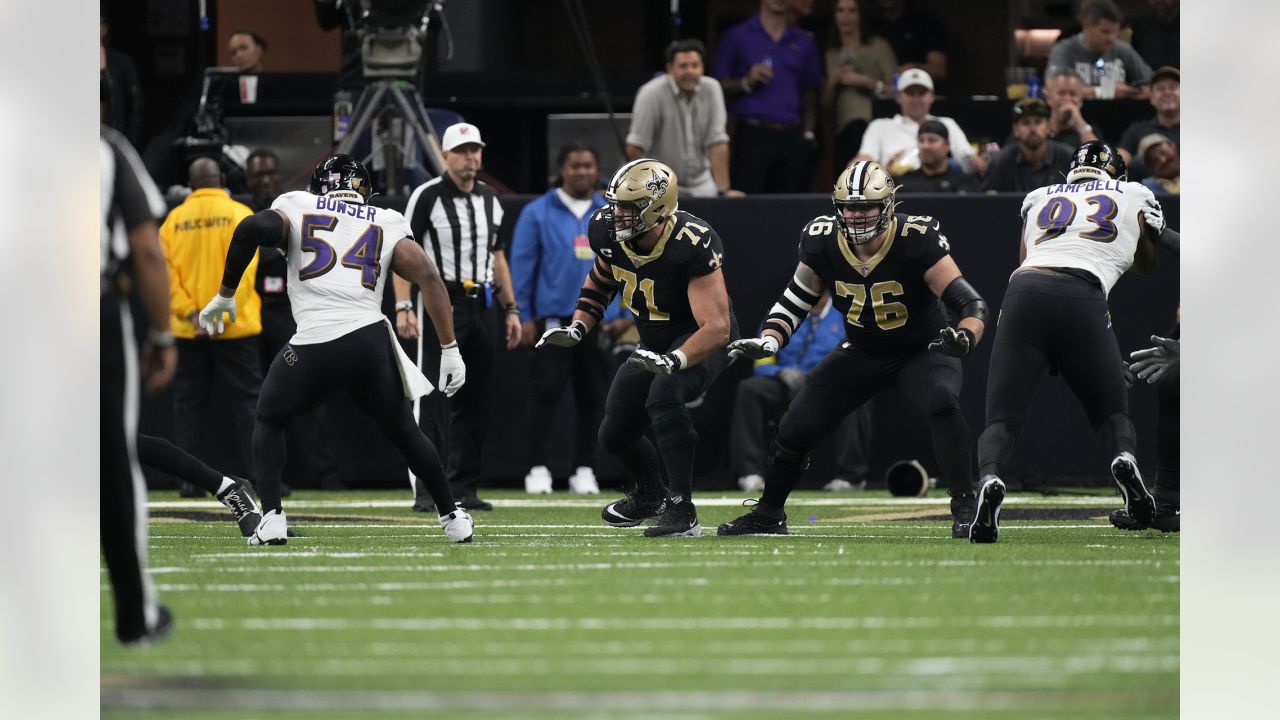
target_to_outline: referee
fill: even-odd
[[[476,126],[460,122],[445,129],[441,144],[446,173],[414,189],[405,211],[414,235],[434,260],[452,301],[454,330],[468,373],[468,382],[451,399],[438,392],[414,402],[420,425],[446,458],[446,476],[455,495],[466,509],[491,510],[493,505],[477,497],[481,468],[481,453],[487,427],[487,398],[498,332],[494,302],[502,309],[502,337],[508,350],[516,348],[521,338],[520,310],[516,304],[505,249],[498,245],[498,233],[504,213],[493,189],[477,179],[485,144]],[[396,325],[400,337],[418,339],[418,365],[428,377],[438,377],[438,356],[421,350],[438,342],[433,329],[423,324],[422,308],[411,300],[411,283],[395,275]],[[414,511],[425,512],[435,509],[426,491],[410,474],[415,494]]]
[[[100,527],[102,547],[114,595],[117,639],[126,644],[146,644],[163,638],[173,626],[170,612],[158,603],[155,590],[147,571],[147,541],[146,486],[137,460],[136,435],[139,406],[138,380],[143,380],[149,393],[171,382],[177,364],[174,338],[169,328],[169,282],[166,264],[158,240],[157,219],[166,215],[166,204],[130,144],[118,132],[102,126],[100,136],[100,160],[102,221],[100,237],[101,351],[101,476]],[[136,284],[151,327],[139,358],[128,299],[128,287]]]

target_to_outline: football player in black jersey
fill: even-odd
[[[802,231],[796,273],[765,321],[761,337],[731,342],[731,355],[758,359],[774,355],[787,341],[824,290],[830,290],[835,309],[845,314],[846,339],[809,373],[805,385],[780,421],[762,497],[752,511],[718,528],[719,535],[787,534],[783,505],[809,463],[809,452],[824,432],[880,391],[897,386],[927,413],[931,426],[934,450],[951,494],[952,537],[965,538],[976,511],[970,433],[958,401],[963,377],[960,359],[974,348],[984,332],[987,306],[949,255],[949,244],[936,218],[894,212],[896,187],[891,176],[875,161],[856,161],[837,178],[833,198],[836,215],[815,217]],[[949,327],[939,297],[959,320],[956,328]]]
[[[701,528],[690,496],[697,435],[685,403],[698,397],[731,362],[725,344],[739,336],[722,273],[723,249],[720,238],[706,221],[677,209],[677,178],[669,166],[652,159],[637,159],[622,166],[613,176],[604,195],[608,204],[593,215],[588,230],[590,244],[598,259],[585,280],[570,326],[548,330],[535,345],[573,346],[599,321],[615,293],[621,293],[621,303],[634,314],[642,343],[615,377],[609,391],[599,437],[602,447],[620,457],[635,488],[625,499],[607,505],[601,513],[606,525],[630,528],[653,516],[659,519],[643,533],[647,536],[700,536]],[[658,444],[657,451],[644,433],[651,425]],[[671,486],[664,485],[662,467]]]

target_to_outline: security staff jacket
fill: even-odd
[[[171,292],[171,324],[175,338],[194,339],[198,328],[189,319],[192,312],[201,310],[220,289],[227,253],[235,229],[241,220],[253,214],[249,207],[232,199],[228,190],[221,188],[200,188],[191,193],[182,204],[172,210],[159,229],[159,239],[169,267]],[[237,313],[236,322],[226,324],[225,332],[215,338],[220,341],[260,335],[262,329],[260,296],[254,288],[258,259],[256,253],[242,277],[235,295]]]

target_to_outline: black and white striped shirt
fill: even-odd
[[[478,179],[472,192],[462,192],[446,173],[417,187],[410,197],[405,212],[414,235],[423,245],[428,255],[433,258],[441,276],[446,282],[457,283],[468,280],[478,283],[493,282],[492,252],[498,249],[498,234],[504,212],[492,188]]]
[[[101,290],[104,294],[112,285],[115,275],[129,255],[128,231],[147,221],[163,218],[167,212],[166,203],[131,145],[121,134],[110,128],[102,127],[100,137],[101,226],[100,239],[100,266]]]

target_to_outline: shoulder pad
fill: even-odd
[[[834,215],[823,215],[814,218],[806,224],[802,230],[800,245],[803,252],[814,254],[820,253],[828,242],[834,241],[838,236],[839,231]]]

